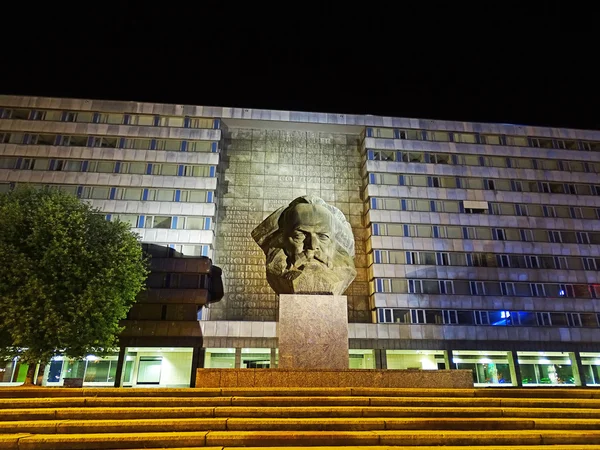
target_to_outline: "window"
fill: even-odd
[[[516,168],[523,169],[532,169],[534,168],[533,161],[532,159],[518,158],[511,158],[511,166]]]
[[[577,243],[582,244],[591,244],[589,234],[586,232],[578,232],[576,233],[577,239]]]
[[[154,164],[152,168],[152,170],[153,174],[157,175],[170,176],[176,176],[178,172],[178,165],[174,164]]]
[[[196,230],[201,230],[206,229],[205,226],[205,219],[201,217],[187,217],[185,221],[185,229]]]
[[[421,324],[426,323],[425,316],[425,310],[418,309],[414,309],[412,310],[411,311],[411,323],[416,324]]]
[[[93,113],[91,112],[78,112],[75,116],[75,120],[76,122],[87,123],[91,123],[93,120]]]
[[[421,140],[420,130],[409,129],[411,130],[398,130],[399,135],[400,139],[419,140]]]
[[[538,160],[538,167],[544,170],[559,170],[559,165],[557,160]]]
[[[156,145],[157,150],[174,151],[179,151],[183,142],[180,140],[158,140],[156,144]]]
[[[471,295],[485,295],[484,283],[480,281],[471,281],[470,283],[471,291]]]
[[[168,216],[146,216],[145,228],[160,228],[165,229],[171,228],[172,217]]]
[[[570,327],[581,327],[582,325],[581,317],[579,313],[566,313],[567,325]]]
[[[437,141],[446,142],[450,141],[449,133],[448,132],[436,131],[431,131],[427,132],[427,139],[433,141]]]
[[[437,261],[439,265],[450,265],[450,261],[449,254],[447,253],[437,253],[436,256]]]
[[[457,311],[455,310],[444,310],[442,311],[443,319],[443,323],[446,324],[458,324],[458,318]]]
[[[529,146],[528,138],[524,136],[506,136],[506,144],[510,146],[520,146],[525,147]]]
[[[548,236],[549,242],[556,243],[560,243],[562,242],[561,237],[561,232],[559,231],[554,231],[550,230],[549,232],[548,230]]]
[[[206,177],[210,176],[210,167],[208,166],[184,166],[184,176],[189,176]],[[398,209],[400,208],[396,208],[394,209]]]
[[[547,312],[538,312],[536,313],[537,325],[540,326],[551,326],[552,324],[551,320],[550,319],[550,314]]]
[[[480,135],[480,140],[481,138],[482,143],[489,145],[500,145],[500,136],[496,135]]]
[[[91,188],[87,187],[85,188],[84,189],[84,194],[85,198],[96,199],[108,199],[110,194],[110,188],[108,187],[95,187]]]
[[[488,311],[474,311],[475,320],[475,324],[478,325],[489,325],[490,321]]]
[[[544,287],[543,284],[539,283],[530,283],[530,285],[531,295],[535,297],[535,296],[539,296],[541,297],[545,295]]]
[[[495,167],[499,167],[504,168],[508,167],[507,160],[505,157],[495,157],[491,156],[493,157],[487,157],[486,160],[486,166]]]
[[[463,143],[476,143],[476,136],[475,134],[467,133],[454,133],[453,138],[454,142]]]
[[[0,160],[0,169],[15,169],[17,166],[18,159],[14,157],[1,157]]]
[[[430,157],[430,161],[431,163],[440,164],[451,164],[451,159],[449,154],[446,154],[441,153],[437,154],[431,154]]]
[[[127,162],[129,163],[125,163],[121,164],[121,173],[138,174],[145,174],[146,172],[146,165],[145,163],[137,162]]]
[[[417,294],[423,293],[422,292],[422,288],[420,280],[408,280],[408,293]]]
[[[510,282],[501,282],[500,284],[501,292],[503,296],[514,296],[516,295],[514,283]]]
[[[537,138],[531,138],[531,145],[534,147],[550,149],[554,148],[553,143],[551,139]]]
[[[600,270],[600,258],[584,258],[583,261],[585,269],[586,270]]]
[[[499,255],[495,256],[497,257],[498,266],[501,267],[511,267],[509,255],[503,254],[504,255]]]
[[[527,268],[537,269],[541,268],[540,263],[538,256],[527,255],[525,258],[527,266]]]
[[[457,311],[457,316],[458,324],[469,325],[474,325],[475,323],[475,316],[473,311],[459,311],[461,310]]]
[[[413,152],[402,152],[402,162],[415,162],[420,163],[424,162],[424,155],[423,153]],[[392,159],[389,160],[393,160],[393,156],[392,154]],[[382,158],[386,156],[382,155]],[[384,160],[388,160],[386,159],[381,159]]]
[[[142,197],[143,189],[139,188],[127,188],[125,189],[119,189],[119,192],[116,197],[125,200],[142,200]]]

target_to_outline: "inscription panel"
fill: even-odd
[[[363,187],[360,172],[361,160],[358,135],[353,135],[285,130],[256,130],[231,128],[225,132],[220,171],[221,181],[217,195],[218,203],[214,261],[223,271],[225,295],[221,301],[210,306],[210,320],[231,320],[276,321],[278,316],[277,297],[266,281],[265,256],[252,239],[250,233],[270,213],[299,196],[312,193],[340,209],[351,223],[355,237],[357,278],[349,287],[345,294],[348,298],[348,316],[350,322],[371,322],[366,276],[367,260],[365,252],[365,238],[367,234],[362,222],[363,205],[359,194]]]

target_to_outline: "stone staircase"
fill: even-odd
[[[533,450],[600,449],[600,389],[521,389],[511,388],[458,389],[288,388],[134,389],[0,388],[0,449],[93,449],[190,448],[214,449],[249,448],[274,448],[323,450],[343,447],[359,449],[438,449],[476,449]]]

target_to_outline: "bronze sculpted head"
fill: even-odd
[[[354,239],[350,225],[340,210],[325,203],[322,199],[312,196],[303,196],[292,201],[287,207],[283,207],[274,212],[252,231],[252,236],[265,253],[267,278],[270,285],[278,294],[326,294],[341,295],[356,276],[354,265]]]

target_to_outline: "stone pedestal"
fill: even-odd
[[[347,296],[325,295],[310,295],[280,294],[279,299],[279,321],[278,325],[279,369],[314,369],[347,370],[349,366],[347,302]]]

